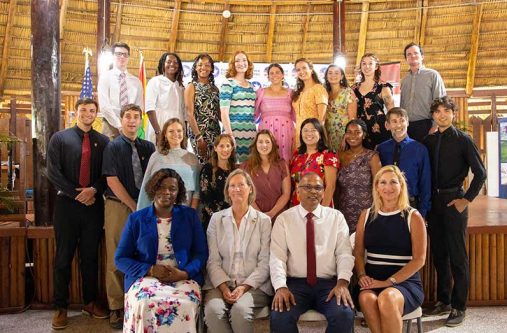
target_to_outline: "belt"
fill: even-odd
[[[462,187],[451,187],[453,188],[438,189],[434,190],[439,194],[443,194],[454,193],[459,191],[462,190]]]
[[[104,197],[108,200],[110,200],[120,203],[122,203],[122,201],[116,197],[110,196],[108,196]]]

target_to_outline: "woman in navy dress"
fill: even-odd
[[[356,270],[361,290],[359,296],[360,306],[370,329],[373,333],[382,332],[402,332],[402,316],[413,311],[423,303],[424,294],[419,273],[425,262],[427,241],[424,220],[418,211],[409,206],[409,201],[406,180],[397,166],[385,166],[376,174],[373,185],[373,203],[372,207],[362,212],[357,227],[355,249]]]

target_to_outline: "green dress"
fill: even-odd
[[[349,120],[347,110],[348,104],[352,102],[352,98],[355,98],[352,90],[348,87],[341,90],[338,94],[335,99],[329,99],[329,102],[326,113],[325,125],[328,137],[328,143],[329,149],[336,152],[340,150],[340,144],[345,132],[345,127]]]

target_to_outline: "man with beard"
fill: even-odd
[[[84,302],[83,313],[100,319],[108,318],[109,314],[96,303],[98,287],[98,249],[104,221],[104,206],[102,194],[105,185],[101,173],[103,151],[109,141],[107,137],[94,130],[92,125],[97,116],[98,106],[95,100],[87,98],[76,101],[77,122],[76,126],[55,133],[50,140],[47,153],[48,177],[58,192],[55,201],[53,226],[55,234],[56,248],[54,268],[54,302],[56,307],[52,322],[52,329],[63,329],[68,326],[67,312],[71,264],[77,247],[79,247],[80,268],[82,281],[82,289]]]

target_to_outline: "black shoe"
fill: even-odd
[[[451,305],[449,304],[445,304],[439,301],[431,308],[424,309],[423,314],[424,317],[433,316],[438,316],[448,314],[451,312]]]
[[[455,327],[461,325],[465,317],[465,311],[458,310],[456,309],[452,309],[446,321],[445,325],[449,327]]]
[[[115,310],[111,311],[109,321],[111,328],[116,329],[121,329],[123,326],[124,317],[124,313],[123,309],[118,309],[120,310]]]

